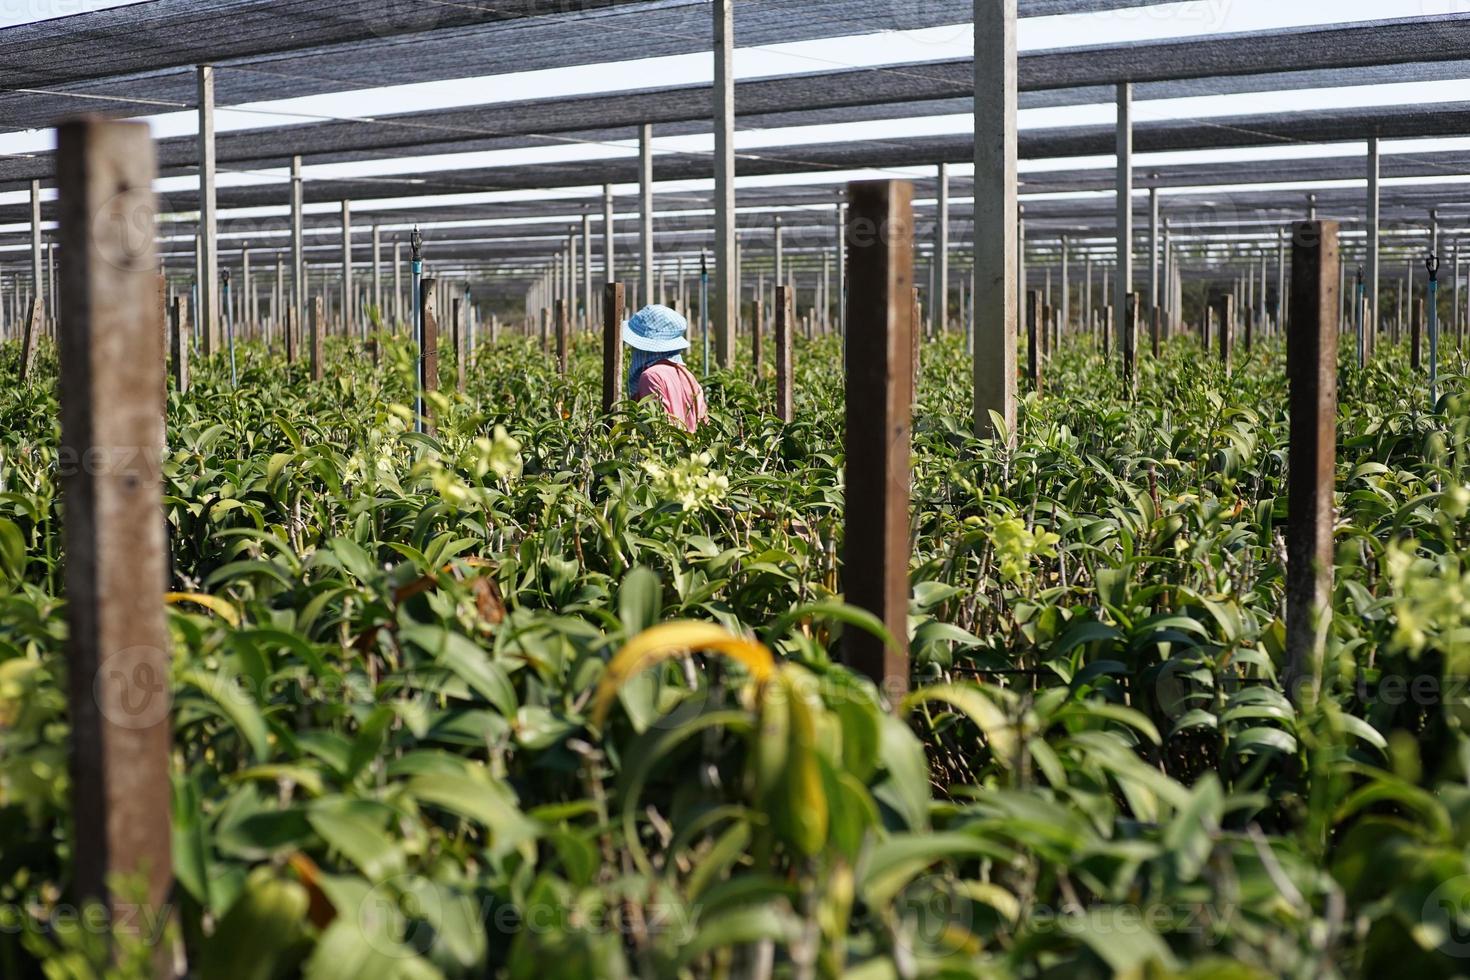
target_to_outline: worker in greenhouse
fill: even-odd
[[[652,396],[657,397],[673,420],[692,432],[707,418],[707,408],[703,391],[697,380],[684,364],[681,352],[689,348],[687,320],[673,309],[660,305],[651,305],[643,308],[623,325],[623,341],[633,348],[627,383],[628,397],[639,400]]]

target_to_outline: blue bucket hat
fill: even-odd
[[[662,305],[651,305],[645,307],[623,324],[622,338],[625,343],[638,350],[655,353],[668,353],[686,350],[690,345],[686,336],[688,328],[687,320],[677,312]]]

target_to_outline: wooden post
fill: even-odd
[[[1154,306],[1151,313],[1151,321],[1150,330],[1152,355],[1155,360],[1159,359],[1161,352],[1162,316],[1162,308]]]
[[[625,292],[622,283],[610,282],[605,285],[603,309],[603,414],[611,414],[622,397],[624,382],[624,352],[622,338],[622,324],[625,314]]]
[[[1039,320],[1043,303],[1043,294],[1038,290],[1027,291],[1026,316],[1028,355],[1028,376],[1033,391],[1040,391],[1042,387],[1042,374],[1043,368],[1039,336]]]
[[[29,380],[30,371],[33,367],[37,349],[38,339],[42,329],[42,306],[39,295],[33,295],[30,300],[23,335],[20,363],[20,380],[24,382]]]
[[[1315,694],[1320,684],[1323,652],[1331,614],[1337,398],[1337,333],[1339,244],[1337,222],[1301,222],[1293,228],[1291,285],[1287,343],[1290,424],[1286,591],[1287,692],[1296,702],[1304,692]]]
[[[849,253],[849,328],[846,363],[846,390],[851,394],[846,403],[846,498],[843,579],[846,601],[875,615],[889,631],[893,642],[889,645],[863,630],[846,630],[842,641],[845,663],[876,682],[893,698],[907,689],[908,663],[910,437],[913,333],[918,329],[913,312],[913,246],[912,185],[903,181],[854,182],[848,187],[849,213],[846,234]]]
[[[550,333],[551,313],[550,309],[546,307],[542,307],[540,311],[540,344],[543,354],[548,352],[550,343]]]
[[[794,312],[792,289],[786,286],[778,286],[776,290],[775,307],[776,415],[786,424],[793,420],[793,341],[792,331]]]
[[[188,309],[183,296],[176,296],[171,305],[170,328],[171,366],[176,388],[181,394],[187,392],[190,384],[189,363],[190,329],[188,315]]]
[[[1039,340],[1043,359],[1049,359],[1052,347],[1051,338],[1051,325],[1053,321],[1054,310],[1052,306],[1043,302],[1041,308],[1038,329]]]
[[[564,378],[568,372],[569,348],[569,314],[566,301],[560,298],[555,301],[555,335],[558,372]]]
[[[1416,298],[1413,302],[1411,322],[1411,369],[1417,371],[1421,369],[1422,363],[1422,342],[1425,313],[1425,304],[1423,299]]]
[[[1124,307],[1125,311],[1121,342],[1122,349],[1123,373],[1125,384],[1131,389],[1137,385],[1137,354],[1139,331],[1139,318],[1141,314],[1141,293],[1131,292],[1126,295]]]
[[[109,900],[109,877],[142,875],[152,911],[126,919],[143,923],[165,910],[171,881],[169,638],[163,600],[166,574],[161,462],[164,444],[164,346],[157,303],[153,197],[154,153],[146,124],[85,119],[63,123],[58,130],[59,234],[65,257],[58,334],[60,381],[62,488],[67,608],[75,899]],[[159,947],[153,961],[160,975],[172,975],[170,951]]]
[[[309,347],[310,374],[313,381],[322,381],[324,374],[323,339],[326,328],[324,298],[319,294],[312,299]]]
[[[1100,311],[1102,319],[1102,344],[1103,356],[1105,360],[1110,359],[1112,355],[1112,348],[1115,325],[1115,306],[1109,305]]]
[[[759,378],[763,364],[763,331],[764,305],[761,299],[757,298],[752,303],[752,350],[754,375]]]

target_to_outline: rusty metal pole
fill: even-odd
[[[862,630],[848,630],[843,637],[844,661],[897,698],[907,687],[909,671],[908,651],[910,442],[913,332],[917,329],[912,306],[914,238],[911,183],[900,181],[870,181],[848,185],[849,217],[846,233],[849,251],[849,331],[846,362],[846,391],[862,396],[846,399],[846,495],[843,579],[846,601],[875,615],[889,631],[891,644]]]
[[[1287,693],[1299,704],[1304,692],[1314,698],[1320,686],[1326,634],[1330,626],[1334,556],[1333,551],[1335,456],[1336,452],[1339,242],[1337,222],[1302,222],[1293,227],[1291,289],[1287,341],[1287,367],[1290,419],[1286,596]]]
[[[625,296],[624,286],[620,283],[610,282],[605,285],[603,312],[603,414],[610,414],[622,397],[624,366],[624,354],[622,338],[622,323],[624,318]]]
[[[164,443],[164,342],[158,323],[153,183],[155,154],[146,124],[82,119],[59,126],[56,159],[65,284],[58,334],[60,364],[61,458],[87,462],[62,469],[70,720],[75,898],[108,901],[110,878],[141,875],[147,886],[146,903],[159,915],[166,911],[172,876],[171,854],[169,649],[163,598],[166,572],[161,466]],[[156,971],[172,975],[170,950],[159,948],[153,957]]]
[[[775,351],[776,381],[776,414],[785,424],[793,421],[793,332],[794,302],[792,290],[784,286],[776,286]]]

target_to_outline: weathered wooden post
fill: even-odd
[[[39,337],[42,330],[42,306],[38,296],[33,295],[29,301],[27,315],[23,333],[20,363],[20,380],[26,382],[34,365]]]
[[[324,376],[324,365],[323,346],[326,327],[326,315],[324,299],[320,294],[311,299],[311,320],[309,328],[309,364],[311,380],[320,382]]]
[[[1102,352],[1105,361],[1111,359],[1115,325],[1115,306],[1109,305],[1100,310],[1102,321]]]
[[[846,663],[884,688],[890,696],[899,696],[907,687],[909,671],[907,622],[910,593],[909,574],[910,411],[913,374],[913,249],[912,185],[903,181],[854,182],[848,186],[849,215],[845,232],[849,254],[849,298],[846,389],[852,395],[846,403],[846,496],[843,580],[846,601],[875,615],[889,631],[891,644],[856,628],[843,634],[843,653]]]
[[[565,378],[568,372],[569,348],[569,313],[566,301],[558,298],[555,302],[555,336],[557,365],[558,373]]]
[[[187,392],[190,384],[189,363],[189,351],[190,331],[187,306],[183,296],[175,296],[170,309],[170,360],[175,386],[181,394]]]
[[[603,414],[610,414],[622,397],[624,382],[624,354],[622,338],[622,324],[625,314],[625,292],[622,283],[610,282],[605,285],[603,309]]]
[[[1425,313],[1424,299],[1417,298],[1413,300],[1411,323],[1411,368],[1416,371],[1420,370],[1422,365],[1422,344],[1423,324]]]
[[[1141,313],[1141,293],[1131,292],[1126,295],[1124,304],[1125,314],[1121,340],[1124,382],[1130,390],[1137,385],[1137,352],[1139,332],[1139,320]]]
[[[1042,374],[1043,368],[1039,336],[1039,320],[1043,303],[1043,294],[1038,290],[1031,290],[1026,293],[1026,316],[1028,359],[1028,376],[1033,391],[1040,391],[1042,387]]]
[[[543,354],[548,352],[550,344],[550,334],[551,330],[550,323],[551,312],[549,308],[543,307],[540,311],[540,346]]]
[[[146,124],[83,119],[59,126],[56,169],[59,192],[59,233],[65,256],[58,334],[61,418],[61,487],[65,510],[64,531],[73,816],[75,823],[73,872],[77,898],[110,902],[109,878],[142,875],[150,913],[135,917],[140,924],[164,913],[171,884],[169,642],[163,600],[166,573],[161,468],[164,439],[164,343],[159,321],[154,238],[154,151]],[[159,947],[154,956],[155,970],[172,975],[170,951]]]
[[[1159,359],[1161,352],[1161,337],[1163,326],[1163,313],[1160,307],[1156,306],[1151,310],[1150,323],[1151,353],[1155,360]]]
[[[794,313],[793,292],[788,286],[777,286],[775,300],[775,356],[776,378],[776,414],[783,422],[790,423],[793,419],[793,342],[792,329]]]
[[[1335,222],[1300,222],[1293,229],[1290,304],[1287,335],[1287,367],[1290,420],[1286,594],[1287,692],[1299,704],[1304,693],[1315,696],[1320,684],[1323,652],[1331,615],[1337,398],[1339,225]]]

